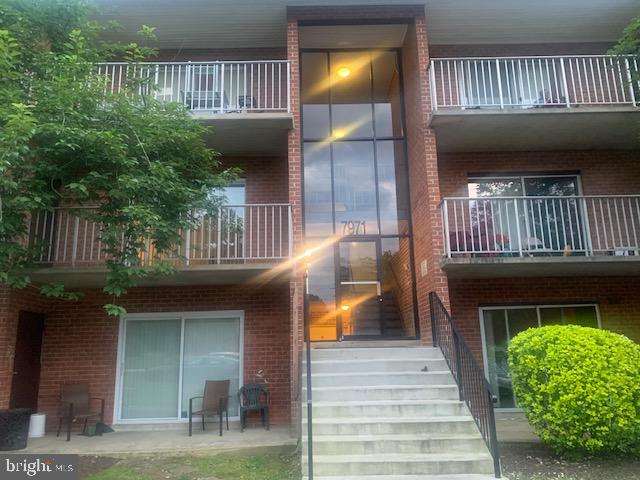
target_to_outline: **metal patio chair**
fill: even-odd
[[[256,411],[260,413],[263,425],[268,431],[270,427],[269,420],[269,412],[270,396],[269,392],[263,385],[257,384],[247,384],[240,388],[238,394],[240,414],[241,432],[243,432],[246,426],[247,413]]]
[[[216,381],[208,380],[205,382],[204,395],[190,398],[189,401],[189,436],[192,436],[192,421],[193,415],[202,415],[202,430],[205,431],[205,417],[217,415],[219,418],[219,435],[223,436],[223,413],[226,414],[226,427],[229,431],[229,426],[228,405],[230,380],[226,380]],[[193,400],[202,398],[202,406],[200,410],[193,411]]]
[[[61,410],[57,432],[57,436],[59,437],[63,423],[67,424],[67,436],[66,441],[70,441],[72,423],[78,420],[84,420],[83,433],[86,432],[88,420],[92,417],[98,417],[101,424],[104,422],[105,399],[89,396],[89,388],[87,384],[67,384],[62,386],[61,397]],[[100,401],[100,409],[96,410],[91,408],[91,401]],[[101,435],[101,431],[97,434]]]

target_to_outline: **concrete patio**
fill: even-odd
[[[209,425],[206,432],[194,427],[193,436],[189,438],[186,424],[169,428],[138,430],[127,428],[99,436],[88,437],[73,433],[68,443],[64,435],[57,437],[49,432],[45,437],[29,439],[27,448],[20,452],[31,453],[97,455],[119,455],[169,452],[174,453],[207,453],[259,448],[281,448],[285,450],[295,447],[297,439],[291,436],[289,427],[274,426],[268,431],[260,427],[249,427],[241,434],[238,422],[230,423],[230,430],[220,437],[215,425]]]

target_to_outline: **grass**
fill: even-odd
[[[300,468],[297,455],[293,454],[264,454],[254,455],[232,454],[222,454],[211,456],[192,456],[188,455],[178,456],[159,455],[139,457],[129,457],[119,460],[114,464],[103,470],[95,472],[83,477],[87,480],[154,480],[158,479],[189,480],[205,479],[210,480],[292,480],[300,478]]]

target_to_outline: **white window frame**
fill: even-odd
[[[481,338],[484,372],[486,380],[491,384],[491,380],[489,376],[488,359],[488,355],[486,343],[486,336],[484,322],[484,311],[491,310],[507,310],[530,309],[535,308],[538,322],[538,328],[542,327],[540,313],[540,309],[549,308],[593,307],[595,310],[598,329],[602,329],[601,317],[598,303],[578,303],[576,304],[542,304],[520,305],[503,305],[478,307]],[[522,409],[517,407],[495,407],[502,412],[522,412]],[[507,323],[507,336],[510,337]],[[508,338],[508,342],[510,343],[510,338]]]
[[[561,173],[557,174],[546,172],[548,173],[534,174],[520,174],[516,173],[512,174],[506,173],[502,174],[476,175],[468,176],[467,181],[467,195],[471,198],[476,198],[481,199],[484,197],[472,197],[469,188],[469,184],[474,183],[479,180],[504,180],[508,179],[519,180],[521,187],[522,194],[519,196],[525,198],[536,198],[525,194],[525,179],[536,178],[575,178],[577,193],[573,196],[583,196],[582,179],[581,174],[571,174]]]
[[[137,424],[180,423],[187,423],[189,418],[181,418],[182,406],[182,379],[184,363],[184,327],[186,319],[205,319],[213,321],[219,319],[238,318],[240,331],[239,340],[239,387],[243,387],[244,381],[244,319],[245,315],[243,310],[225,310],[223,311],[163,312],[151,313],[133,313],[120,316],[119,326],[114,404],[112,424],[116,425]],[[181,320],[179,379],[179,390],[177,414],[175,418],[122,419],[121,415],[126,333],[126,322],[137,320]],[[232,416],[230,420],[238,420],[240,416]]]

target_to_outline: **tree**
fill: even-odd
[[[105,292],[115,299],[104,308],[112,315],[123,312],[115,300],[146,276],[172,273],[172,266],[164,260],[181,241],[178,231],[195,226],[201,217],[195,212],[201,209],[213,210],[221,201],[221,188],[236,177],[236,170],[223,170],[216,155],[203,141],[204,127],[192,118],[183,105],[156,101],[150,93],[153,89],[149,79],[128,74],[120,93],[110,93],[106,87],[111,80],[97,73],[96,62],[117,58],[124,59],[130,64],[126,71],[133,72],[136,64],[155,53],[153,49],[134,43],[124,45],[101,42],[99,34],[107,28],[88,19],[92,8],[83,0],[3,0],[0,4],[0,283],[21,289],[33,283],[28,273],[44,246],[27,238],[31,211],[53,211],[55,207],[74,205],[96,207],[77,212],[102,226],[100,236],[104,253],[108,255]],[[45,295],[75,298],[63,285],[40,285],[40,290]],[[140,259],[147,240],[153,244],[153,261],[143,265]],[[153,36],[153,28],[142,27],[140,34],[147,39]]]
[[[631,21],[624,30],[622,35],[615,46],[608,52],[613,55],[640,55],[640,15]]]

